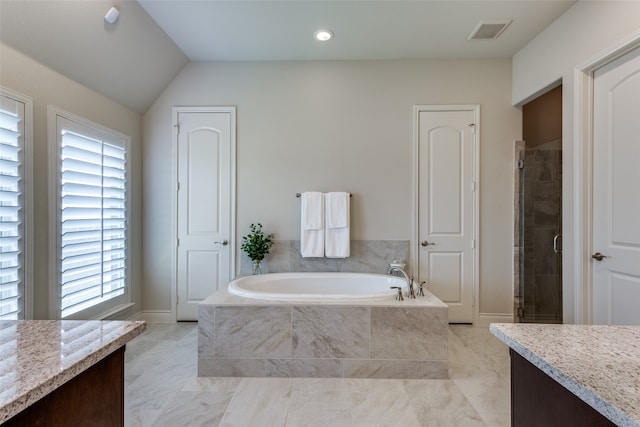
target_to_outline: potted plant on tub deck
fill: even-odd
[[[250,228],[251,232],[245,236],[242,237],[241,249],[246,253],[253,263],[253,274],[262,274],[262,269],[261,264],[264,257],[268,254],[270,249],[273,244],[273,234],[265,235],[262,229],[262,224],[258,223],[256,224],[251,224]]]

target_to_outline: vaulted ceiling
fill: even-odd
[[[144,112],[188,61],[352,60],[419,59],[509,58],[576,2],[572,0],[508,0],[496,1],[474,0],[382,0],[288,0],[284,1],[262,0],[113,0],[0,0],[0,41],[79,82],[138,112]],[[466,40],[479,22],[507,21],[513,20],[500,37],[490,40]],[[331,29],[335,38],[325,43],[313,39],[314,32],[321,28]],[[119,19],[113,25],[104,21],[104,15],[113,5],[120,10]]]

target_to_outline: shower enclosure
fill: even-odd
[[[515,215],[516,219],[515,234],[515,254],[516,268],[515,295],[515,321],[532,323],[562,323],[562,225],[562,160],[561,139],[527,149],[525,142],[520,141],[516,142],[516,174]]]

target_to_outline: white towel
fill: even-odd
[[[334,192],[332,193],[327,193],[325,197],[325,205],[327,225],[325,229],[325,256],[329,258],[345,258],[350,256],[350,197],[349,193],[343,192]]]
[[[348,213],[349,193],[343,192],[332,192],[326,194],[326,218],[327,228],[344,228],[349,226],[348,221]]]
[[[301,222],[304,230],[318,230],[323,229],[324,211],[324,206],[323,193],[319,192],[306,192],[301,194]]]
[[[324,198],[322,193],[318,192],[306,192],[301,194],[301,229],[300,248],[302,257],[324,257]]]

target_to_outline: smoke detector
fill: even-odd
[[[504,31],[510,24],[512,20],[506,21],[480,21],[474,29],[467,38],[467,40],[480,40],[495,39],[501,35]]]

